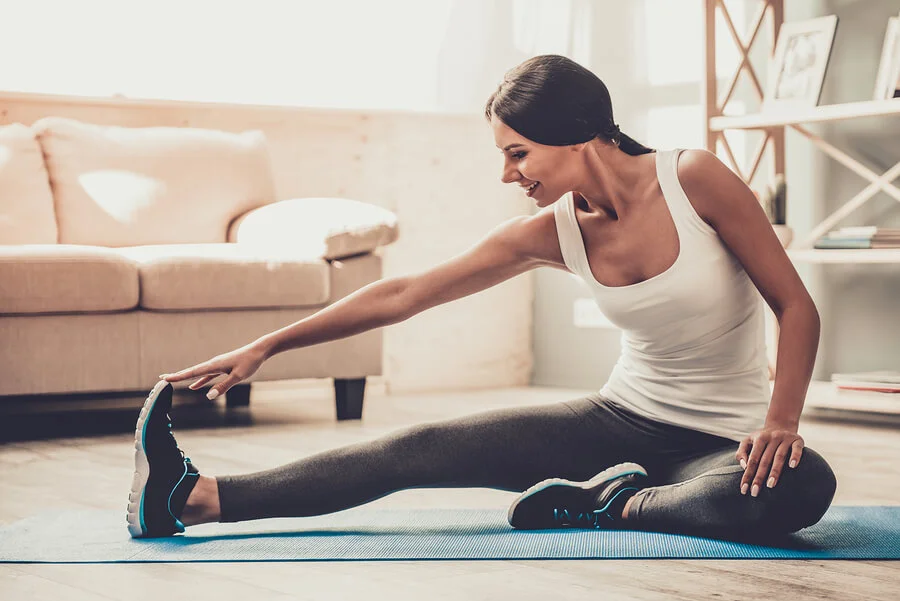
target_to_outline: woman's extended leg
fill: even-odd
[[[680,533],[722,538],[791,533],[818,522],[830,506],[836,490],[836,479],[828,463],[813,449],[806,447],[797,468],[785,467],[775,488],[762,487],[757,497],[741,494],[739,488],[744,469],[735,460],[738,443],[730,445],[658,468],[655,473],[654,486],[643,489],[633,497],[628,517],[637,529]]]
[[[559,477],[584,480],[611,465],[632,459],[641,445],[649,447],[648,440],[626,422],[611,418],[603,421],[601,432],[596,421],[585,418],[596,414],[596,404],[587,398],[544,405],[494,410],[473,415],[410,427],[377,439],[322,452],[282,466],[246,475],[223,476],[216,479],[221,515],[195,521],[190,498],[182,519],[185,525],[215,520],[229,522],[276,517],[310,516],[334,512],[369,502],[405,488],[456,487],[485,487],[519,492],[546,478]],[[203,495],[203,487],[198,484],[196,495]]]

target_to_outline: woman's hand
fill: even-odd
[[[254,374],[269,356],[264,347],[256,343],[252,343],[223,355],[217,356],[205,362],[181,371],[170,374],[163,374],[159,377],[169,382],[176,382],[200,376],[198,380],[189,385],[189,389],[196,390],[213,379],[220,375],[228,375],[225,379],[214,385],[207,394],[207,398],[214,399],[219,395],[226,393],[230,388]]]
[[[740,484],[740,494],[746,494],[749,487],[752,497],[757,497],[761,485],[765,481],[768,488],[773,488],[778,482],[788,454],[790,454],[790,467],[795,468],[801,458],[804,441],[797,433],[797,426],[792,424],[783,424],[767,423],[762,429],[750,435],[741,442],[735,457],[745,470]]]

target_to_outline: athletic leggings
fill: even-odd
[[[743,470],[735,458],[738,443],[726,438],[648,419],[595,393],[579,399],[542,405],[500,409],[406,428],[376,439],[322,452],[276,468],[245,475],[222,476],[217,479],[222,523],[264,518],[310,516],[345,510],[407,488],[482,487],[518,492],[552,476],[583,482],[611,465],[627,461],[641,464],[648,473],[648,486],[634,496],[625,528],[723,538],[790,533],[818,522],[829,507],[836,489],[836,478],[824,458],[807,446],[796,468],[785,467],[774,489],[762,485],[757,498],[739,491]]]

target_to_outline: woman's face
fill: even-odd
[[[496,146],[500,149],[504,156],[501,182],[519,185],[526,195],[533,198],[538,206],[546,206],[552,203],[573,189],[572,183],[576,180],[574,170],[577,166],[577,162],[573,161],[572,146],[552,146],[539,144],[522,136],[493,115],[491,122]]]

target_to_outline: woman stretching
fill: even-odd
[[[818,522],[833,500],[837,482],[830,466],[798,436],[798,425],[816,354],[819,331],[819,313],[750,189],[713,154],[703,150],[651,150],[618,130],[606,85],[590,71],[563,56],[541,55],[512,68],[486,103],[485,114],[504,159],[502,182],[520,186],[541,210],[503,222],[468,252],[422,273],[376,281],[309,317],[193,367],[161,377],[145,403],[136,430],[136,470],[128,508],[129,529],[133,537],[169,536],[195,524],[324,514],[354,507],[406,488],[485,487],[521,493],[509,509],[509,524],[520,529],[575,527],[650,530],[724,538],[749,534],[793,532]],[[374,440],[325,451],[273,469],[243,475],[203,476],[176,445],[169,416],[174,382],[197,378],[189,387],[196,390],[221,375],[208,395],[212,398],[253,375],[265,360],[280,352],[341,338],[409,319],[424,310],[483,290],[539,266],[571,271],[586,281],[603,313],[622,330],[622,353],[606,384],[596,394],[546,405],[504,409],[409,427]],[[770,393],[764,336],[763,298],[777,315],[781,332],[774,389]]]

